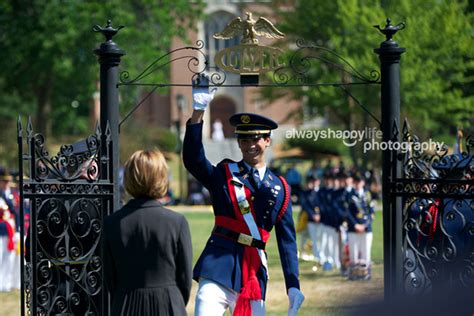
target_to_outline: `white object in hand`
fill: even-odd
[[[296,316],[299,309],[305,298],[301,291],[299,289],[292,287],[293,288],[289,288],[288,293],[289,303],[288,316]]]
[[[203,88],[198,87],[193,89],[193,109],[198,110],[205,110],[206,108],[214,98],[214,95],[217,89],[213,89],[210,93],[207,88],[209,87]]]

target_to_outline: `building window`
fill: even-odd
[[[223,30],[231,20],[235,18],[235,16],[227,12],[223,11],[219,11],[213,13],[205,23],[204,27],[205,31],[204,37],[205,45],[206,50],[209,57],[209,60],[213,67],[215,66],[214,61],[215,54],[222,49],[237,45],[240,43],[240,37],[235,37],[231,39],[227,40],[221,40],[213,38],[214,34]]]

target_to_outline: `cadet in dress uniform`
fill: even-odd
[[[320,252],[321,236],[321,226],[320,222],[321,218],[320,211],[321,206],[319,190],[320,190],[320,179],[316,177],[310,176],[308,179],[308,189],[304,191],[301,195],[301,199],[300,203],[302,208],[302,212],[306,212],[308,220],[307,227],[312,243],[312,250],[314,258],[318,264],[320,262],[321,256]]]
[[[298,236],[297,238],[299,242],[298,259],[305,261],[313,261],[316,259],[309,248],[312,248],[312,243],[311,238],[309,234],[308,227],[308,218],[309,216],[302,206],[301,210],[298,215],[296,223],[296,231]],[[305,202],[305,192],[313,190],[313,181],[307,178],[306,189],[301,193],[299,202],[301,205]]]
[[[18,289],[20,284],[19,279],[19,261],[17,266],[15,263],[17,255],[14,247],[19,243],[19,234],[16,230],[15,212],[14,199],[10,185],[13,178],[7,170],[3,168],[0,168],[0,291],[9,291],[13,289]]]
[[[195,315],[223,315],[227,307],[235,315],[265,315],[264,301],[268,276],[265,248],[271,230],[275,228],[278,247],[290,305],[288,315],[295,315],[304,298],[300,290],[296,240],[289,189],[285,180],[272,173],[265,164],[264,151],[270,144],[270,133],[278,125],[268,118],[250,113],[235,114],[230,119],[231,125],[235,126],[235,134],[244,159],[238,162],[224,160],[215,166],[206,159],[202,142],[203,113],[206,107],[212,100],[213,93],[209,93],[208,78],[199,77],[193,88],[193,114],[187,125],[183,148],[183,156],[184,164],[190,173],[208,189],[211,195],[215,219],[215,227],[205,247],[194,268],[193,278],[200,283],[196,296]]]
[[[333,243],[334,247],[333,250],[334,264],[335,268],[344,272],[342,266],[341,257],[342,259],[341,251],[344,247],[343,239],[342,234],[343,224],[345,220],[347,211],[346,203],[345,202],[347,194],[346,190],[348,187],[346,181],[349,175],[344,171],[340,171],[336,176],[335,186],[335,190],[333,191],[332,198],[333,205],[332,216],[333,238],[334,242]]]
[[[349,252],[347,230],[347,221],[349,209],[349,203],[354,190],[353,185],[353,180],[352,173],[345,171],[341,171],[338,175],[341,186],[337,193],[338,219],[337,224],[337,228],[339,247],[339,253],[341,273],[343,276],[347,276],[349,265]]]
[[[334,184],[333,178],[331,173],[328,171],[324,173],[323,180],[323,187],[319,191],[320,208],[321,238],[321,246],[320,253],[321,263],[323,267],[323,270],[328,271],[332,269],[333,262],[333,258],[331,250],[333,246],[329,244],[330,239],[329,237],[331,232],[330,219],[329,213],[331,210],[331,197]]]
[[[349,205],[348,220],[348,236],[350,260],[351,264],[349,271],[349,280],[363,279],[367,280],[371,278],[371,250],[373,237],[372,230],[372,225],[374,214],[374,210],[369,198],[370,193],[364,189],[365,182],[362,177],[356,176],[354,179],[355,188],[350,195],[351,200]]]
[[[337,175],[332,177],[332,181],[329,182],[330,184],[326,193],[326,210],[325,214],[327,218],[326,223],[327,238],[328,258],[327,260],[329,264],[323,265],[323,270],[332,270],[333,268],[340,269],[341,264],[340,261],[339,238],[339,227],[341,223],[339,200],[340,195],[343,190],[340,185],[341,183]]]

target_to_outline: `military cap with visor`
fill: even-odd
[[[229,118],[230,124],[235,127],[235,134],[238,139],[249,138],[257,138],[270,136],[272,130],[277,128],[278,124],[272,120],[264,116],[252,113],[239,113],[234,115]]]
[[[2,167],[0,167],[0,181],[12,181],[13,179],[13,177],[10,172],[6,169]]]

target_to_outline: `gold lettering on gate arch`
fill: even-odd
[[[282,53],[280,49],[272,47],[259,45],[256,36],[261,36],[274,39],[283,38],[284,34],[274,27],[272,23],[265,18],[261,17],[256,21],[252,19],[252,13],[246,12],[247,19],[242,21],[240,17],[234,18],[224,29],[224,30],[213,35],[215,39],[228,39],[242,35],[241,44],[235,46],[223,49],[216,54],[214,60],[216,65],[223,70],[233,73],[244,75],[260,74],[275,70],[283,66],[279,59]]]
[[[218,52],[215,57],[215,64],[224,71],[240,74],[261,74],[285,66],[279,60],[282,51],[277,48],[254,45],[239,45],[224,49]]]

